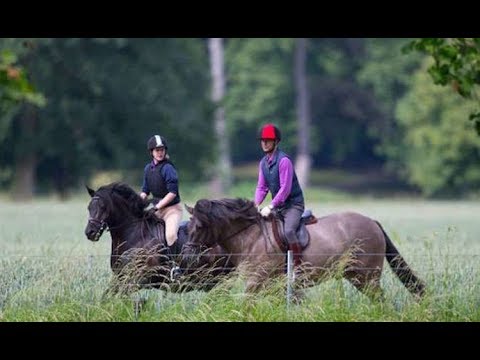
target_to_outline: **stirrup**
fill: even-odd
[[[175,266],[171,268],[170,273],[170,281],[173,282],[178,280],[178,278],[182,273],[181,268],[179,266]]]

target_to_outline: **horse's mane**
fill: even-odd
[[[233,222],[239,221],[252,222],[258,221],[259,215],[257,210],[253,201],[241,198],[231,199],[226,198],[218,200],[210,200],[204,199],[198,200],[193,210],[193,216],[205,226],[195,228],[195,234],[191,234],[199,241],[208,240],[218,242],[227,227]]]
[[[252,200],[240,198],[232,199],[225,198],[218,200],[210,200],[204,199],[198,200],[194,208],[194,215],[202,222],[214,226],[224,226],[233,221],[240,220],[248,220],[252,221],[257,219],[258,215],[258,212]]]
[[[96,195],[108,202],[110,207],[113,208],[115,203],[116,207],[120,206],[125,210],[130,211],[134,216],[139,217],[144,217],[144,209],[147,204],[131,187],[124,183],[120,182],[114,182],[107,185],[102,186],[96,191]]]

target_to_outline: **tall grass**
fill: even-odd
[[[285,292],[285,278],[276,279],[264,292],[253,295],[244,294],[244,280],[234,275],[209,292],[192,291],[187,293],[174,293],[156,290],[142,290],[130,296],[101,298],[112,276],[109,266],[110,244],[109,233],[105,233],[98,243],[89,242],[83,233],[87,218],[88,194],[64,203],[51,199],[41,199],[28,204],[16,204],[4,201],[0,207],[0,248],[0,321],[199,321],[203,322],[222,321],[260,322],[273,321],[480,321],[480,241],[478,241],[480,204],[466,201],[452,202],[421,201],[413,199],[392,201],[363,198],[349,199],[345,196],[319,189],[307,189],[307,206],[318,216],[345,210],[354,210],[379,220],[401,253],[412,268],[427,284],[427,294],[423,301],[417,302],[394,275],[386,263],[382,281],[386,299],[382,302],[373,302],[344,280],[332,279],[306,290],[304,300],[287,308]],[[240,183],[231,195],[252,198],[251,183]],[[191,206],[204,192],[199,188],[183,197]]]

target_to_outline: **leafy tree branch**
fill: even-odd
[[[476,100],[477,104],[480,100],[478,91],[480,83],[480,38],[426,38],[412,41],[403,49],[405,53],[416,51],[430,55],[434,59],[434,64],[428,68],[428,72],[431,76],[435,84],[443,86],[450,85],[454,91],[464,98]],[[476,131],[480,136],[480,111],[474,111],[469,115],[469,119],[474,121]]]

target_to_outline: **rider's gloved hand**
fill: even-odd
[[[273,208],[273,205],[270,204],[270,205],[264,207],[260,212],[260,214],[264,217],[268,217],[270,214]]]

